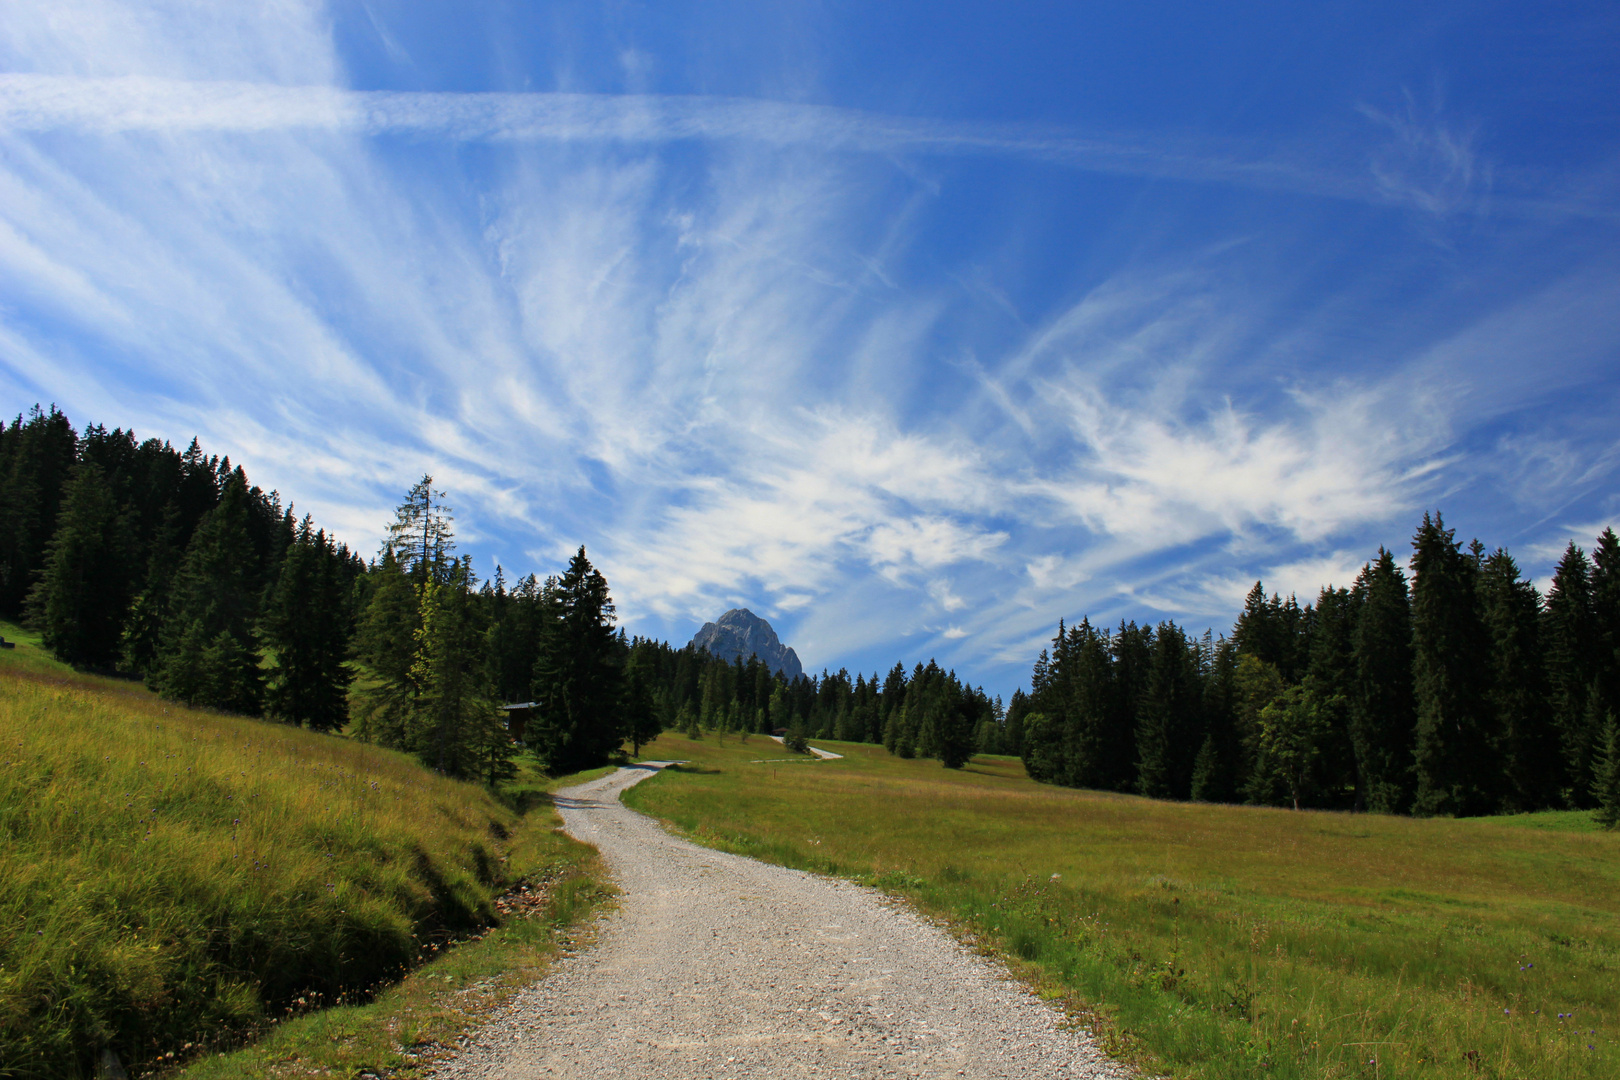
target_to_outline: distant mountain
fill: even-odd
[[[692,640],[691,644],[727,661],[741,658],[745,663],[750,656],[756,656],[774,671],[782,674],[791,681],[802,675],[802,665],[794,650],[782,644],[770,624],[747,609],[731,609],[714,622],[705,623]]]

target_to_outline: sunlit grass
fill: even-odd
[[[479,787],[436,777],[403,755],[279,725],[175,707],[126,682],[78,676],[52,663],[7,626],[0,631],[26,644],[0,658],[0,1076],[70,1076],[87,1072],[102,1048],[111,1048],[128,1064],[229,1041],[279,1015],[366,996],[416,964],[451,937],[496,921],[491,898],[515,875],[545,863],[556,834],[512,845],[520,815]]]
[[[665,735],[646,756],[693,759],[695,768],[642,784],[625,799],[715,845],[790,865],[850,876],[905,893],[1002,954],[1046,992],[1095,1009],[1094,1023],[1115,1048],[1180,1077],[1612,1077],[1620,1074],[1616,1019],[1620,990],[1620,837],[1591,830],[1589,814],[1449,821],[1170,803],[1033,784],[1014,758],[981,758],[959,773],[857,744],[818,743],[850,757],[812,765],[751,765],[749,748]]]

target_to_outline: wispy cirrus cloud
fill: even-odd
[[[251,135],[287,131],[478,142],[583,142],[639,144],[741,142],[774,147],[811,146],[824,152],[1015,157],[1081,171],[1242,186],[1344,200],[1402,205],[1436,214],[1474,208],[1482,182],[1488,189],[1491,164],[1478,153],[1471,136],[1405,113],[1362,112],[1393,136],[1383,144],[1370,143],[1367,175],[1314,161],[1312,151],[1279,147],[1268,152],[1252,145],[1169,133],[1142,135],[1091,133],[1024,123],[968,123],[807,103],[718,96],[536,92],[406,92],[221,80],[184,80],[141,75],[98,77],[0,73],[0,129],[21,132],[71,131],[97,135],[144,132]],[[1608,209],[1566,201],[1561,212],[1609,214]],[[1512,213],[1515,195],[1507,192],[1500,208]]]
[[[606,570],[631,630],[679,639],[732,603],[768,611],[811,664],[939,657],[977,680],[998,669],[1016,681],[1059,617],[1181,618],[1221,624],[1255,578],[1304,596],[1355,568],[1380,542],[1401,543],[1419,506],[1477,485],[1498,501],[1596,468],[1592,439],[1530,429],[1513,446],[1547,446],[1502,488],[1463,444],[1540,393],[1590,387],[1616,355],[1614,276],[1591,254],[1444,321],[1423,318],[1440,301],[1333,293],[1349,315],[1278,301],[1315,251],[1330,248],[1351,276],[1378,278],[1336,242],[1336,214],[1431,221],[1529,207],[1532,193],[1502,183],[1473,131],[1420,111],[1370,114],[1342,152],[1325,157],[1304,144],[922,118],[785,101],[684,95],[352,91],[322,5],[286,3],[275,10],[72,0],[68,20],[38,6],[1,26],[0,161],[0,390],[21,404],[56,398],[77,415],[224,449],[366,550],[406,484],[430,471],[449,492],[481,571],[547,569],[582,541]],[[1196,196],[1301,193],[1326,227],[1236,217],[1164,255],[1136,218],[1121,249],[1090,257],[1035,223],[993,217],[1043,183],[1078,172],[1203,184]],[[1183,223],[1195,215],[1152,183],[1094,212],[1124,215],[1134,199]],[[964,205],[987,160],[1021,178]],[[1273,226],[1291,233],[1274,268],[1259,249]],[[1564,216],[1609,214],[1600,189]],[[1033,272],[1000,258],[1043,250]]]

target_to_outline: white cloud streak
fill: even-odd
[[[716,96],[531,92],[412,92],[355,90],[329,85],[287,85],[225,80],[182,80],[139,75],[87,78],[32,73],[0,74],[0,129],[15,132],[254,134],[291,131],[463,141],[513,142],[550,141],[649,144],[676,142],[743,142],[773,147],[809,146],[824,151],[889,154],[1012,156],[1085,171],[1235,185],[1337,199],[1401,205],[1438,214],[1469,208],[1462,198],[1476,173],[1486,171],[1466,140],[1368,110],[1394,132],[1393,149],[1379,151],[1368,176],[1342,172],[1287,153],[1257,154],[1249,147],[1181,136],[1129,137],[1023,124],[964,123],[815,104]]]

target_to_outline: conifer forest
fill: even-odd
[[[1408,560],[1381,548],[1349,587],[1326,587],[1306,605],[1255,585],[1230,635],[1193,635],[1175,624],[1064,625],[1034,663],[1030,689],[1004,704],[931,662],[869,675],[842,671],[787,680],[756,659],[727,662],[700,651],[624,634],[605,578],[580,547],[564,569],[481,580],[455,546],[452,510],[428,476],[409,489],[374,558],[352,551],[227,459],[94,424],[79,432],[59,410],[37,408],[0,428],[0,617],[32,624],[59,659],[84,669],[141,679],[168,699],[403,748],[440,773],[499,785],[527,752],[555,775],[599,764],[672,728],[722,739],[759,732],[880,744],[896,756],[934,758],[954,769],[979,753],[1020,755],[1035,780],[1168,799],[1454,816],[1591,807],[1611,826],[1620,807],[1620,538],[1605,530],[1588,554],[1571,541],[1543,597],[1507,551],[1459,541],[1437,513],[1423,516]],[[521,743],[513,741],[503,704],[531,704]]]

